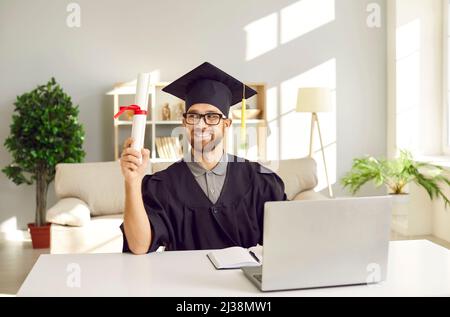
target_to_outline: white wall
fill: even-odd
[[[309,117],[294,113],[294,97],[298,85],[326,84],[336,86],[337,113],[323,116],[322,128],[328,146],[327,153],[334,180],[339,179],[351,166],[352,158],[368,154],[379,156],[386,154],[386,51],[385,0],[234,0],[222,1],[200,0],[178,1],[158,1],[78,0],[81,7],[81,29],[71,29],[66,26],[66,5],[71,1],[41,0],[37,1],[15,0],[1,0],[0,5],[0,138],[2,145],[8,133],[15,97],[46,81],[53,75],[80,106],[80,119],[87,133],[84,147],[87,153],[86,161],[103,161],[113,159],[112,98],[104,95],[116,82],[133,80],[139,71],[160,71],[161,80],[170,81],[207,59],[243,81],[268,82],[271,128],[281,133],[271,135],[269,152],[284,158],[304,156],[308,149]],[[1,175],[0,180],[0,224],[17,219],[17,225],[22,228],[34,218],[34,187],[17,187]],[[382,28],[368,28],[366,5],[374,2],[381,6]],[[10,155],[2,148],[0,155],[0,166],[10,163]],[[49,203],[55,202],[50,194]],[[364,193],[377,193],[368,189]]]

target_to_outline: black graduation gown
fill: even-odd
[[[142,182],[142,192],[144,205],[151,225],[152,235],[152,242],[148,252],[156,251],[160,246],[165,246],[167,250],[186,250],[219,249],[234,246],[241,246],[247,248],[258,244],[262,244],[264,203],[268,201],[279,201],[286,200],[283,181],[273,172],[258,163],[245,160],[232,155],[228,155],[227,171],[222,191],[219,198],[215,204],[211,202],[198,184],[185,162],[181,161],[175,163],[165,170],[154,174],[145,176]],[[123,252],[130,252],[122,224],[121,228],[124,240],[123,247]]]

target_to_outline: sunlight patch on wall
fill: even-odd
[[[244,29],[246,33],[246,61],[251,60],[259,56],[276,48],[278,41],[278,16],[276,12],[253,22],[247,25]]]
[[[17,219],[16,217],[12,217],[0,223],[0,232],[8,232],[17,230]]]
[[[8,241],[31,241],[28,231],[18,230],[17,221],[17,217],[14,216],[0,223],[0,239]]]
[[[249,61],[275,49],[280,45],[285,44],[335,20],[335,0],[300,0],[278,11],[252,22],[244,27],[246,35],[246,61]]]
[[[284,44],[293,40],[322,26],[335,20],[335,0],[301,0],[281,10],[281,44]]]

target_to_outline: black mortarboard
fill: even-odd
[[[186,104],[186,112],[192,104],[201,103],[205,103],[210,104],[220,109],[224,115],[228,116],[229,108],[243,99],[249,98],[258,92],[245,85],[241,82],[208,62],[205,62],[189,72],[162,89],[162,90],[179,98],[185,100]]]

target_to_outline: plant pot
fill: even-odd
[[[408,235],[408,227],[409,223],[408,219],[410,204],[409,204],[411,197],[409,194],[389,194],[392,198],[392,230],[397,233],[404,235]]]
[[[38,249],[49,248],[50,246],[50,229],[51,225],[52,224],[48,223],[43,226],[38,227],[33,223],[29,223],[28,226],[30,233],[32,241],[32,245],[34,249]]]

